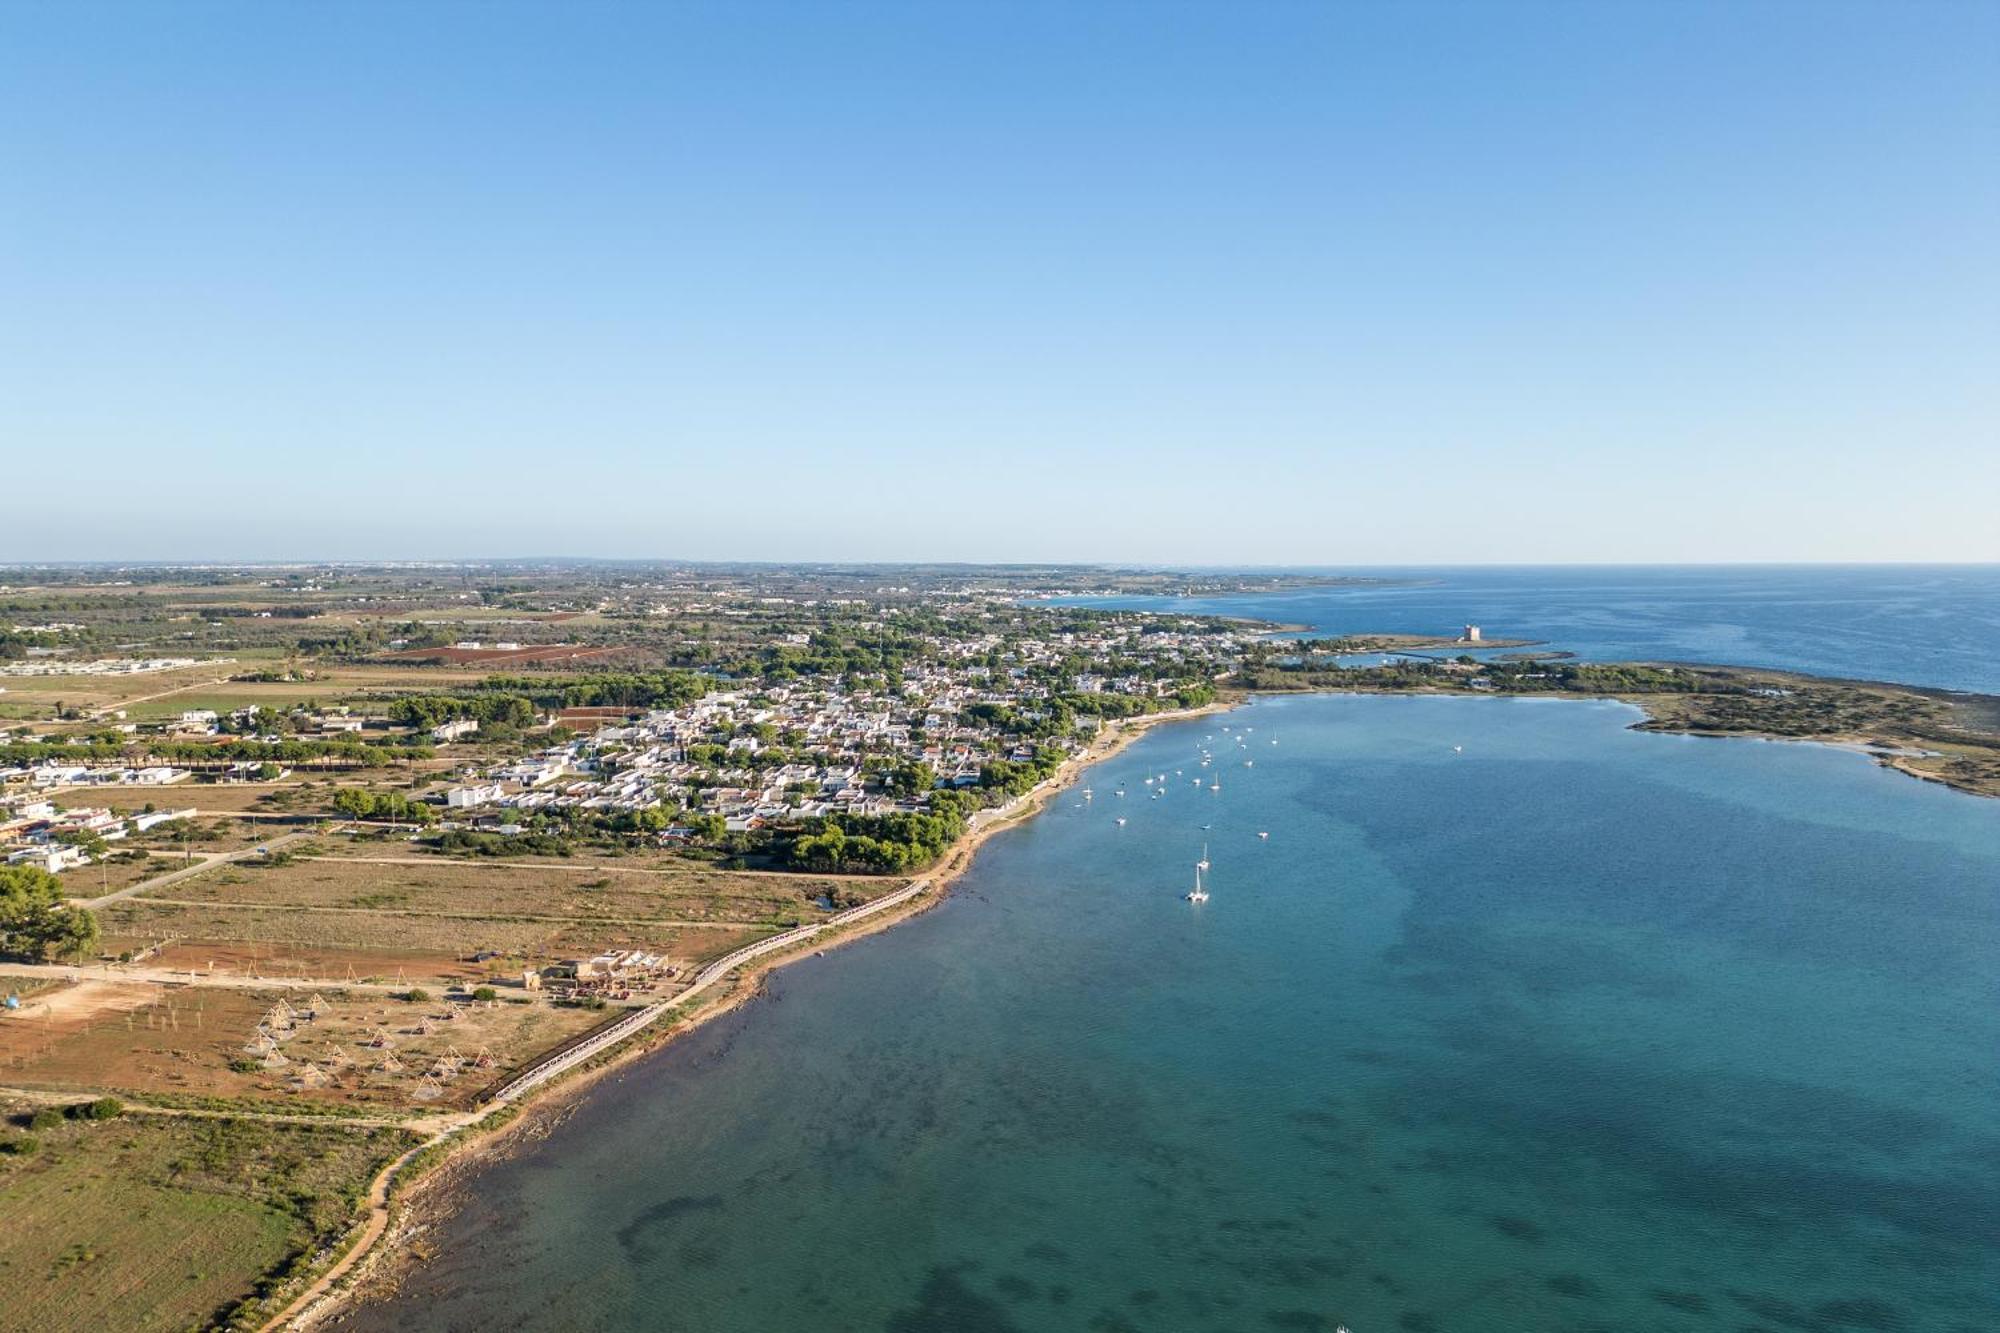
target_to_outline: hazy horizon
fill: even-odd
[[[70,560],[42,559],[0,560],[0,569],[242,568],[438,566],[597,565],[806,568],[810,567],[1019,569],[1121,569],[1176,573],[1283,573],[1303,575],[1385,574],[1459,570],[1509,570],[1840,569],[1980,569],[2000,566],[2000,560],[1829,560],[1527,561],[1505,560],[1398,563],[1360,561],[1340,563],[1196,562],[1035,558],[984,560],[913,557],[875,559],[720,557],[625,555],[465,555],[426,557],[340,557],[278,556],[266,558],[189,557],[184,559],[100,557]]]

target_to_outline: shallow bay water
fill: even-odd
[[[356,1314],[363,1329],[575,1328],[720,1331],[1331,1330],[1463,1333],[1509,1330],[1993,1330],[2000,1314],[2000,805],[1910,780],[1828,747],[1637,734],[1625,705],[1532,700],[1321,696],[1263,700],[1222,717],[1161,726],[1024,825],[993,840],[944,905],[900,927],[775,973],[767,995],[599,1087],[547,1140],[477,1177],[400,1296]],[[1182,900],[1205,840],[1213,863],[1210,903]]]

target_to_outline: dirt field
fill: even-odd
[[[398,1131],[128,1115],[108,1122],[68,1121],[46,1130],[0,1129],[0,1139],[34,1139],[36,1152],[0,1156],[0,1265],[6,1297],[0,1304],[0,1328],[48,1333],[88,1333],[111,1328],[148,1332],[207,1326],[218,1313],[250,1294],[257,1279],[346,1225],[369,1176],[410,1141]],[[5,1100],[0,1112],[15,1121],[35,1108],[25,1101]]]
[[[485,981],[504,974],[518,975],[518,969],[501,965],[498,960],[479,964],[445,953],[402,950],[362,950],[207,939],[162,944],[162,937],[147,938],[109,934],[104,937],[106,951],[114,955],[122,949],[149,950],[142,966],[268,979],[290,982],[323,979],[358,982],[446,984]]]
[[[415,1105],[458,1106],[535,1055],[607,1019],[606,1013],[553,1005],[538,998],[525,1003],[409,1002],[376,992],[251,990],[85,981],[52,988],[0,1023],[0,1078],[18,1088],[185,1094],[209,1097],[295,1097],[312,1101],[394,1109]]]
[[[141,857],[114,853],[112,858],[59,872],[65,894],[75,897],[93,897],[120,889],[180,867],[180,858],[161,854]]]
[[[205,684],[247,669],[241,662],[201,662],[189,667],[134,675],[75,674],[0,678],[0,684],[8,691],[2,698],[14,703],[28,703],[51,711],[58,700],[68,707],[96,708],[121,706],[124,702]]]
[[[841,884],[811,876],[743,874],[693,869],[666,870],[572,863],[488,863],[407,855],[395,844],[384,844],[377,860],[362,855],[301,858],[276,867],[231,866],[166,887],[161,896],[191,902],[371,909],[492,919],[535,918],[772,924],[821,918],[830,914],[813,901],[831,890],[876,894],[901,886],[900,879]]]
[[[152,942],[171,938],[177,947],[201,955],[210,942],[236,945],[256,956],[261,975],[310,975],[301,959],[333,955],[357,959],[459,959],[486,950],[538,964],[618,948],[640,948],[704,960],[773,932],[771,927],[670,926],[641,923],[498,919],[478,916],[446,917],[362,909],[324,909],[123,900],[99,911],[107,937]],[[385,964],[354,964],[360,976],[386,976]],[[459,975],[455,965],[444,962],[430,977]]]
[[[336,784],[329,779],[317,779],[279,783],[211,783],[186,781],[165,786],[126,786],[106,785],[60,789],[55,795],[66,804],[104,806],[129,814],[149,804],[160,810],[192,807],[202,812],[285,811],[272,806],[267,798],[296,792],[298,809],[302,812],[312,808],[312,798],[322,791],[330,792]]]
[[[99,675],[75,674],[0,678],[8,693],[0,696],[18,716],[51,716],[56,703],[87,709],[124,709],[130,722],[158,721],[186,710],[205,708],[225,713],[252,704],[281,708],[306,703],[362,705],[399,694],[473,682],[487,674],[482,670],[403,666],[387,662],[323,668],[309,681],[232,681],[228,676],[251,673],[276,664],[242,659],[231,662],[205,662],[189,667],[138,675]]]
[[[191,834],[184,843],[163,831],[165,825],[127,838],[119,846],[143,848],[154,854],[152,859],[161,862],[162,871],[174,868],[184,849],[196,852],[235,851],[299,830],[293,827],[269,821],[246,819],[225,815],[194,817]]]

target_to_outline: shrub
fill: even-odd
[[[475,1001],[490,1002],[498,999],[498,992],[491,986],[482,986],[472,990],[472,997]]]
[[[114,1119],[122,1115],[124,1107],[119,1098],[106,1096],[89,1102],[76,1104],[70,1108],[70,1114],[76,1119],[98,1121]]]
[[[31,1155],[39,1149],[39,1141],[32,1136],[23,1136],[0,1140],[0,1154],[22,1156]]]
[[[404,997],[407,1001],[417,1003],[426,1002],[432,998],[427,991],[421,988],[411,988]]]
[[[27,1120],[27,1127],[32,1130],[43,1131],[52,1129],[60,1125],[63,1119],[62,1113],[53,1108],[44,1107],[35,1111]]]

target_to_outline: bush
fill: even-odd
[[[63,1114],[53,1108],[44,1107],[35,1111],[27,1120],[27,1127],[32,1130],[43,1131],[55,1128],[62,1123]]]
[[[114,1119],[123,1114],[124,1107],[119,1098],[106,1096],[86,1103],[75,1104],[70,1109],[70,1113],[74,1118],[82,1120],[99,1121]]]
[[[39,1148],[39,1141],[31,1136],[20,1136],[22,1137],[0,1140],[0,1154],[20,1156],[33,1155]]]
[[[482,986],[472,990],[472,997],[474,1001],[490,1002],[498,999],[498,992],[491,986]]]
[[[417,1003],[427,1002],[432,998],[428,992],[421,988],[412,988],[407,992],[405,999],[410,1002]]]

